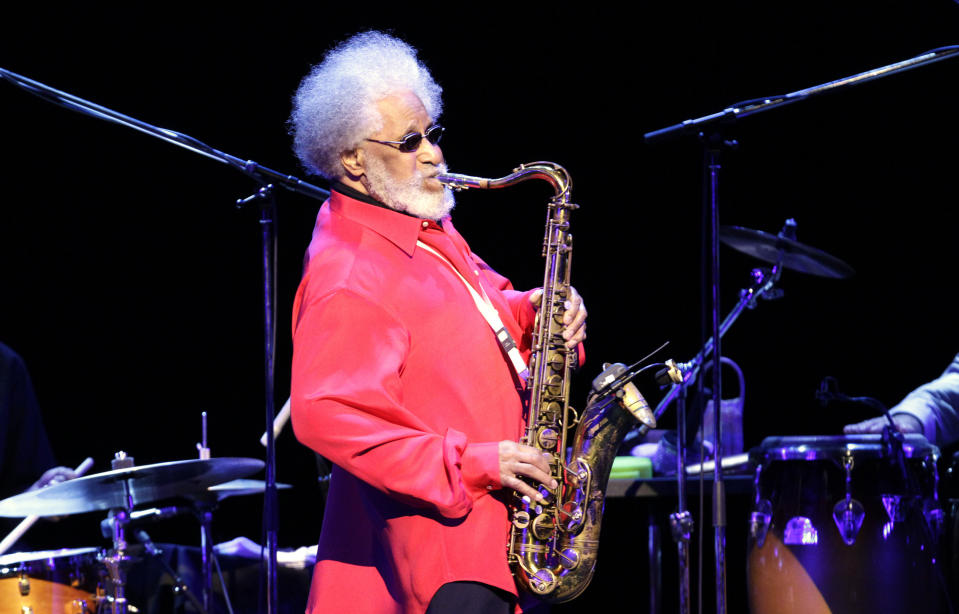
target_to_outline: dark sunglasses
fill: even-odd
[[[417,151],[424,137],[432,145],[438,144],[444,132],[444,128],[437,124],[428,127],[424,133],[412,132],[404,136],[401,140],[395,141],[386,141],[367,138],[366,140],[377,143],[389,145],[397,145],[397,149],[402,152],[408,153]]]

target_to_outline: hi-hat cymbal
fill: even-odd
[[[768,263],[774,264],[781,261],[784,267],[791,270],[818,276],[834,278],[845,278],[854,275],[854,269],[841,260],[832,256],[827,253],[799,242],[793,238],[787,237],[782,233],[775,235],[761,231],[737,226],[722,226],[719,233],[720,241],[736,250]]]
[[[264,467],[264,461],[250,458],[214,458],[177,461],[119,469],[78,478],[36,490],[23,493],[0,501],[0,516],[10,517],[37,516],[55,516],[111,509],[130,509],[141,504],[204,491],[210,486],[253,474]]]
[[[204,495],[197,495],[197,498],[203,498],[206,496],[211,495],[220,500],[233,496],[260,494],[264,494],[266,487],[266,482],[261,480],[237,479],[223,483],[214,485],[207,488]],[[292,488],[291,484],[279,483],[275,483],[278,490]]]

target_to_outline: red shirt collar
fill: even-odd
[[[379,206],[364,202],[333,190],[330,197],[330,207],[333,212],[362,225],[382,236],[394,244],[410,256],[413,255],[420,232],[427,228],[442,228],[437,222],[420,218],[396,211],[385,206]]]

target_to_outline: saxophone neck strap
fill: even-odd
[[[432,254],[449,267],[470,293],[478,310],[491,327],[498,342],[506,354],[515,373],[524,382],[529,378],[528,368],[515,341],[503,323],[498,312],[493,305],[484,289],[479,284],[480,292],[476,290],[445,256],[438,251],[418,239],[417,246]]]

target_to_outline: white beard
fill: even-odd
[[[455,205],[455,200],[452,190],[447,187],[439,191],[429,190],[423,187],[426,177],[417,170],[408,180],[399,182],[392,177],[380,159],[373,156],[367,156],[365,168],[367,181],[365,186],[372,196],[391,208],[422,218],[437,221],[448,215]],[[444,162],[437,167],[441,173],[445,173],[447,168]]]

